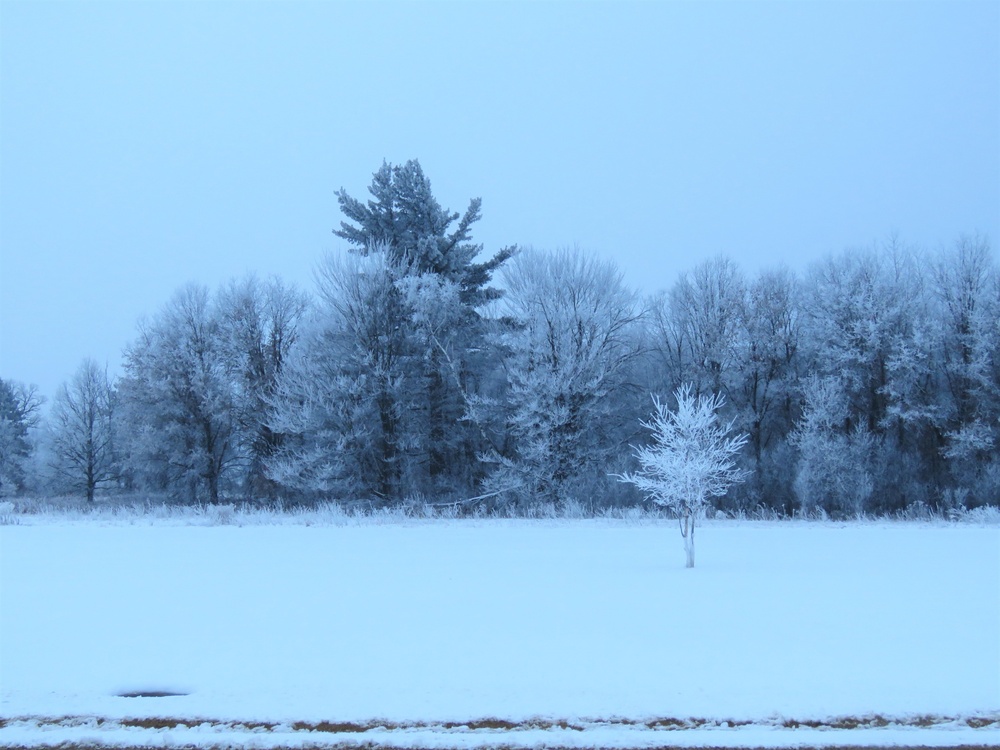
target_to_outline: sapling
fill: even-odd
[[[695,559],[694,537],[696,520],[703,511],[710,497],[723,496],[733,483],[742,482],[750,473],[737,467],[735,457],[748,440],[747,434],[730,436],[735,422],[719,423],[717,412],[724,404],[724,398],[718,394],[693,396],[689,385],[683,385],[674,393],[678,408],[674,412],[653,395],[654,412],[650,420],[640,423],[654,434],[652,444],[634,449],[641,468],[637,472],[618,475],[621,481],[633,484],[657,504],[671,508],[678,516],[686,554],[686,568],[694,567]]]

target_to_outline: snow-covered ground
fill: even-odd
[[[291,746],[356,741],[448,748],[480,743],[579,746],[854,744],[1000,745],[1000,529],[965,525],[882,523],[715,523],[699,530],[697,568],[686,570],[677,526],[603,521],[442,521],[359,526],[131,526],[47,523],[0,528],[0,746],[90,740],[122,744],[221,743]],[[838,728],[836,717],[861,717],[871,725],[858,729]],[[185,694],[131,699],[118,694],[155,691]],[[789,729],[784,725],[817,720],[827,726]],[[334,730],[321,722],[357,724]],[[135,721],[164,716],[169,722]]]

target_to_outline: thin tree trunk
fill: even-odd
[[[382,427],[380,439],[379,475],[378,480],[382,498],[386,500],[395,499],[396,474],[398,467],[396,460],[396,426],[392,406],[392,398],[384,386],[377,398],[380,422]]]
[[[94,499],[96,484],[96,468],[95,470],[96,461],[93,455],[93,450],[89,444],[88,449],[86,473],[86,498],[88,503],[93,503]]]
[[[693,568],[695,564],[695,554],[694,539],[695,521],[694,514],[689,510],[685,510],[682,515],[681,520],[681,530],[684,541],[684,545],[686,558],[686,568]]]

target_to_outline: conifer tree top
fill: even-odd
[[[386,252],[391,262],[409,274],[435,274],[461,284],[464,303],[476,307],[500,295],[498,291],[487,287],[493,271],[515,253],[513,247],[503,249],[486,263],[472,263],[483,247],[471,242],[471,226],[481,218],[481,198],[472,198],[464,214],[445,210],[433,196],[430,181],[425,175],[418,161],[414,159],[399,167],[385,162],[374,174],[369,190],[372,197],[365,203],[351,196],[342,188],[337,194],[339,206],[346,219],[334,233],[348,242],[353,252],[365,255],[378,250]]]

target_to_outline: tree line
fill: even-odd
[[[277,280],[239,279],[216,290],[186,285],[138,329],[117,380],[89,359],[60,389],[43,419],[39,394],[22,384],[0,379],[0,494],[135,493],[174,502],[361,500],[379,504],[421,502],[525,509],[535,504],[577,502],[593,509],[640,502],[639,493],[615,478],[635,470],[635,450],[651,440],[643,425],[658,398],[679,391],[725,399],[720,415],[748,437],[738,465],[749,477],[716,501],[725,510],[821,511],[833,515],[1000,504],[1000,279],[987,238],[966,235],[935,255],[918,251],[895,240],[829,255],[800,275],[783,268],[749,276],[727,257],[710,258],[679,277],[668,291],[645,299],[628,286],[614,264],[579,250],[501,249],[486,260],[471,234],[482,208],[475,198],[463,214],[441,208],[418,161],[377,170],[364,203],[341,190],[337,195],[344,220],[335,232],[351,251],[320,262],[312,295]]]

